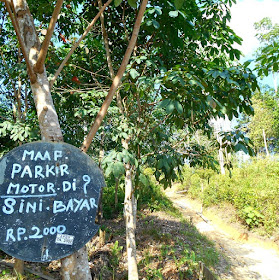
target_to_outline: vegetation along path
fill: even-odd
[[[224,227],[215,219],[208,216],[207,214],[203,215],[200,213],[201,209],[199,205],[189,199],[182,193],[177,191],[175,187],[170,189],[168,188],[165,193],[173,202],[176,206],[180,208],[183,214],[188,219],[196,226],[198,230],[216,243],[216,246],[222,254],[219,265],[214,272],[222,279],[247,280],[257,279],[270,280],[278,280],[279,270],[279,255],[278,251],[262,241],[256,238],[250,238],[247,233],[240,232],[228,226]]]

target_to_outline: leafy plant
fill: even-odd
[[[250,228],[256,227],[263,223],[264,215],[263,215],[258,211],[254,209],[254,208],[250,206],[246,206],[242,211],[245,221]]]
[[[111,256],[112,254],[111,263],[114,268],[116,268],[119,264],[119,260],[122,253],[123,247],[124,246],[119,246],[119,244],[117,240],[112,247],[111,250]]]
[[[185,165],[183,172],[183,182],[181,188],[188,189],[188,193],[191,197],[203,200],[203,204],[205,207],[213,205],[220,205],[228,203],[235,207],[239,219],[243,221],[249,228],[263,227],[265,234],[271,234],[278,226],[278,219],[279,199],[277,194],[279,191],[279,164],[277,160],[265,159],[255,159],[241,167],[235,167],[232,171],[232,176],[218,174],[216,173],[211,176],[208,184],[204,184],[204,190],[201,195],[200,187],[204,182],[204,177],[207,170],[195,169]]]

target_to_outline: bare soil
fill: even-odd
[[[213,212],[209,210],[205,211],[201,214],[202,208],[199,202],[189,199],[184,193],[178,192],[175,187],[165,191],[165,193],[174,204],[175,206],[179,207],[185,217],[189,217],[200,232],[204,234],[210,239],[215,242],[216,246],[222,253],[221,261],[214,271],[222,280],[228,279],[241,280],[251,280],[255,279],[270,280],[279,280],[279,249],[277,244],[273,241],[264,240],[247,230],[240,224],[235,221],[228,223],[228,216],[232,213],[231,209],[220,208],[218,214],[218,208],[215,208]]]

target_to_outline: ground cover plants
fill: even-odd
[[[149,280],[154,279],[182,279],[184,280],[197,279],[199,272],[199,262],[202,262],[213,271],[219,260],[219,254],[213,242],[209,241],[204,235],[200,234],[190,221],[184,219],[182,214],[174,207],[172,203],[163,193],[160,186],[151,182],[150,186],[140,189],[145,194],[144,199],[139,201],[138,205],[139,209],[137,217],[137,230],[136,235],[139,272],[141,279]],[[87,245],[89,254],[89,263],[93,279],[98,280],[103,279],[108,280],[127,279],[127,269],[126,260],[127,256],[125,248],[125,226],[121,211],[121,206],[116,206],[116,212],[105,210],[105,216],[109,218],[102,220],[101,230],[104,234],[104,241],[98,233]],[[60,264],[57,260],[49,264],[37,263],[26,263],[26,267],[43,274],[54,279],[61,279],[59,272]],[[12,276],[12,268],[3,266],[0,266],[0,280],[18,280],[17,276]],[[104,192],[104,209],[109,208],[108,204],[113,206],[114,200],[114,195],[108,195],[109,192],[114,190],[108,187]],[[20,279],[25,280],[42,279],[35,275],[29,274]],[[11,258],[2,253],[1,258],[8,262],[12,262]],[[121,185],[118,192],[121,197]]]
[[[261,229],[261,233],[267,235],[271,235],[278,231],[279,197],[278,198],[279,186],[279,162],[274,159],[263,159],[255,158],[239,167],[233,166],[231,177],[229,174],[223,175],[215,173],[211,170],[205,169],[195,169],[185,166],[183,173],[183,182],[181,188],[188,190],[188,194],[193,198],[198,198],[202,201],[204,206],[221,205],[225,203],[231,204],[236,210],[237,218],[250,229]]]

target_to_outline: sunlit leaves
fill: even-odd
[[[178,16],[178,11],[170,11],[169,14],[169,16],[174,18]]]

